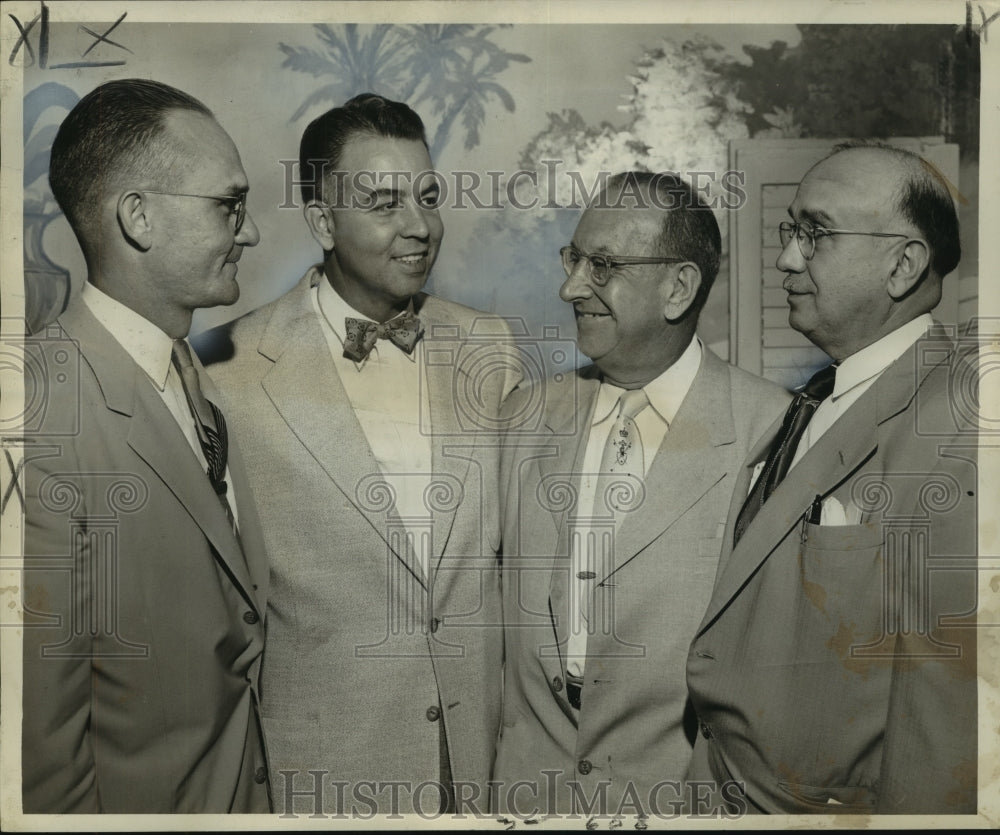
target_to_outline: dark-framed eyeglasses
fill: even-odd
[[[598,286],[603,286],[607,284],[615,268],[628,265],[681,263],[689,259],[669,256],[665,257],[623,256],[598,253],[583,253],[571,244],[560,248],[563,269],[568,277],[582,260],[589,264],[589,275],[594,284]]]
[[[162,191],[143,188],[142,192],[162,195],[215,200],[227,207],[231,221],[235,220],[232,233],[238,234],[245,220],[247,212],[246,208],[247,192],[242,192],[235,195],[208,195]]]
[[[885,233],[832,229],[805,223],[784,221],[779,224],[779,236],[782,248],[787,247],[788,243],[794,238],[802,255],[805,260],[811,260],[814,255],[817,238],[838,235],[857,235],[877,237],[901,237],[906,238],[911,236],[901,233]]]

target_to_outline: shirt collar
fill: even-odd
[[[113,337],[162,392],[165,388],[170,367],[174,340],[150,321],[102,291],[89,282],[85,282],[80,297],[98,321]]]
[[[679,358],[658,377],[643,386],[652,407],[662,420],[669,426],[674,419],[697,374],[702,359],[702,345],[698,338],[694,337]],[[607,382],[602,382],[598,394],[592,425],[597,425],[611,416],[624,389]]]
[[[356,310],[342,298],[332,286],[322,271],[316,287],[318,305],[327,322],[343,347],[346,336],[345,318],[349,317],[369,321],[369,317]],[[400,351],[402,355],[412,362],[416,362],[416,350],[408,354]],[[413,302],[411,298],[408,307],[394,318],[413,312]],[[363,365],[364,361],[356,363],[359,367]]]
[[[880,374],[920,338],[926,333],[927,329],[933,325],[933,318],[929,313],[925,313],[886,335],[877,341],[846,358],[838,365],[833,392],[830,399],[835,400],[857,386]]]

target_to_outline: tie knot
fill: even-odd
[[[189,346],[186,341],[182,339],[174,340],[172,351],[172,358],[176,366],[180,369],[193,368],[193,362]]]
[[[377,323],[369,320],[346,317],[345,322],[346,338],[344,342],[344,357],[360,362],[369,355],[377,339],[388,339],[407,354],[412,352],[423,331],[419,317],[409,312],[383,323]]]
[[[812,400],[821,401],[827,398],[833,391],[835,383],[836,366],[831,364],[817,372],[811,377],[800,392]]]
[[[632,419],[649,404],[648,396],[643,388],[624,391],[619,400],[619,417],[627,419]]]

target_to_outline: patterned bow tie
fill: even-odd
[[[364,360],[369,354],[378,339],[388,339],[409,355],[423,332],[423,328],[418,317],[410,312],[380,324],[372,321],[350,317],[345,317],[346,338],[344,342],[344,356],[357,362]]]

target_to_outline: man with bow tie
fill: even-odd
[[[404,104],[366,93],[314,119],[302,136],[300,175],[306,225],[325,255],[287,295],[234,323],[232,359],[211,367],[238,433],[247,432],[248,472],[259,505],[272,574],[262,705],[278,811],[301,813],[452,811],[469,801],[484,809],[499,719],[502,636],[499,606],[496,426],[501,403],[520,378],[516,358],[481,371],[511,334],[502,320],[422,292],[442,237],[438,189],[420,117]]]
[[[974,813],[977,807],[976,538],[978,368],[930,316],[942,295],[942,280],[959,264],[959,223],[948,184],[933,167],[909,151],[864,144],[838,148],[806,174],[780,228],[782,250],[776,264],[786,275],[790,324],[828,354],[835,364],[820,370],[751,451],[737,482],[713,597],[689,652],[688,682],[701,727],[690,775],[693,780],[742,784],[746,808],[757,813]]]

